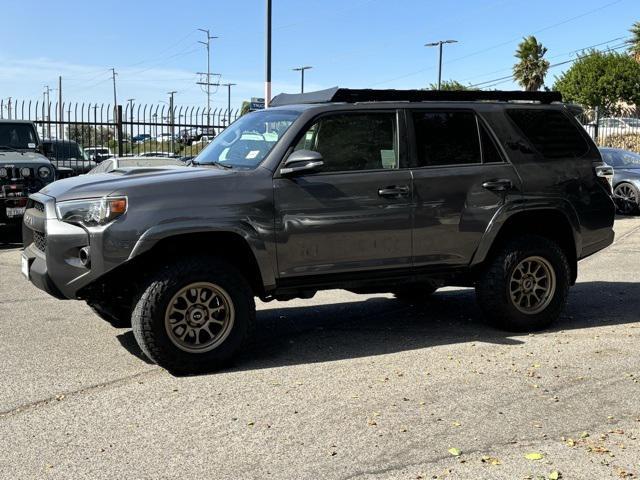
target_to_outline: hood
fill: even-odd
[[[110,173],[86,175],[82,175],[53,182],[40,191],[42,193],[55,198],[59,201],[99,197],[114,194],[127,195],[129,191],[150,187],[162,189],[164,183],[168,187],[172,184],[184,183],[193,181],[206,177],[227,177],[236,173],[232,170],[225,170],[212,167],[179,167],[175,168],[131,169],[117,170]]]
[[[4,166],[11,165],[15,167],[20,166],[27,166],[44,165],[42,164],[50,165],[50,161],[44,156],[38,153],[28,151],[26,152],[19,152],[7,150],[0,150],[0,166]]]

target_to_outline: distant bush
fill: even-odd
[[[624,135],[609,135],[600,141],[600,146],[607,147],[617,148],[634,151],[640,153],[640,135],[636,134],[628,134]]]

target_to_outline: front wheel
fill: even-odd
[[[476,282],[476,294],[479,305],[488,321],[494,325],[505,330],[519,332],[540,330],[547,327],[559,317],[567,301],[571,275],[569,264],[565,254],[556,242],[543,237],[529,235],[511,239],[491,258]]]
[[[175,373],[193,373],[212,370],[226,364],[248,340],[255,321],[255,304],[252,291],[244,277],[232,266],[218,259],[194,259],[183,260],[167,266],[153,277],[142,294],[133,312],[132,323],[134,335],[143,352],[155,363]]]

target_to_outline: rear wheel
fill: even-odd
[[[157,364],[175,373],[193,373],[216,369],[229,361],[248,340],[255,321],[255,305],[252,291],[245,279],[234,267],[218,259],[190,259],[168,266],[152,278],[142,294],[135,308],[132,318],[132,326],[135,337],[144,353]]]
[[[530,235],[511,239],[491,258],[476,284],[477,300],[487,320],[494,325],[505,330],[518,332],[539,330],[548,326],[559,317],[566,303],[571,277],[570,268],[565,254],[558,244],[546,238]]]
[[[622,214],[628,215],[638,212],[640,201],[640,192],[636,186],[630,183],[621,183],[614,188],[614,196],[618,210]]]
[[[437,291],[438,285],[434,282],[428,281],[420,283],[406,285],[392,292],[396,298],[402,301],[410,303],[421,303],[427,301],[431,296],[431,295]]]

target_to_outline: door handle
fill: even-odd
[[[381,197],[390,198],[398,198],[407,196],[410,192],[409,186],[404,185],[400,186],[391,186],[379,189],[377,194]]]
[[[498,179],[496,180],[487,181],[482,184],[482,187],[488,190],[504,192],[513,188],[513,182],[508,179]]]

